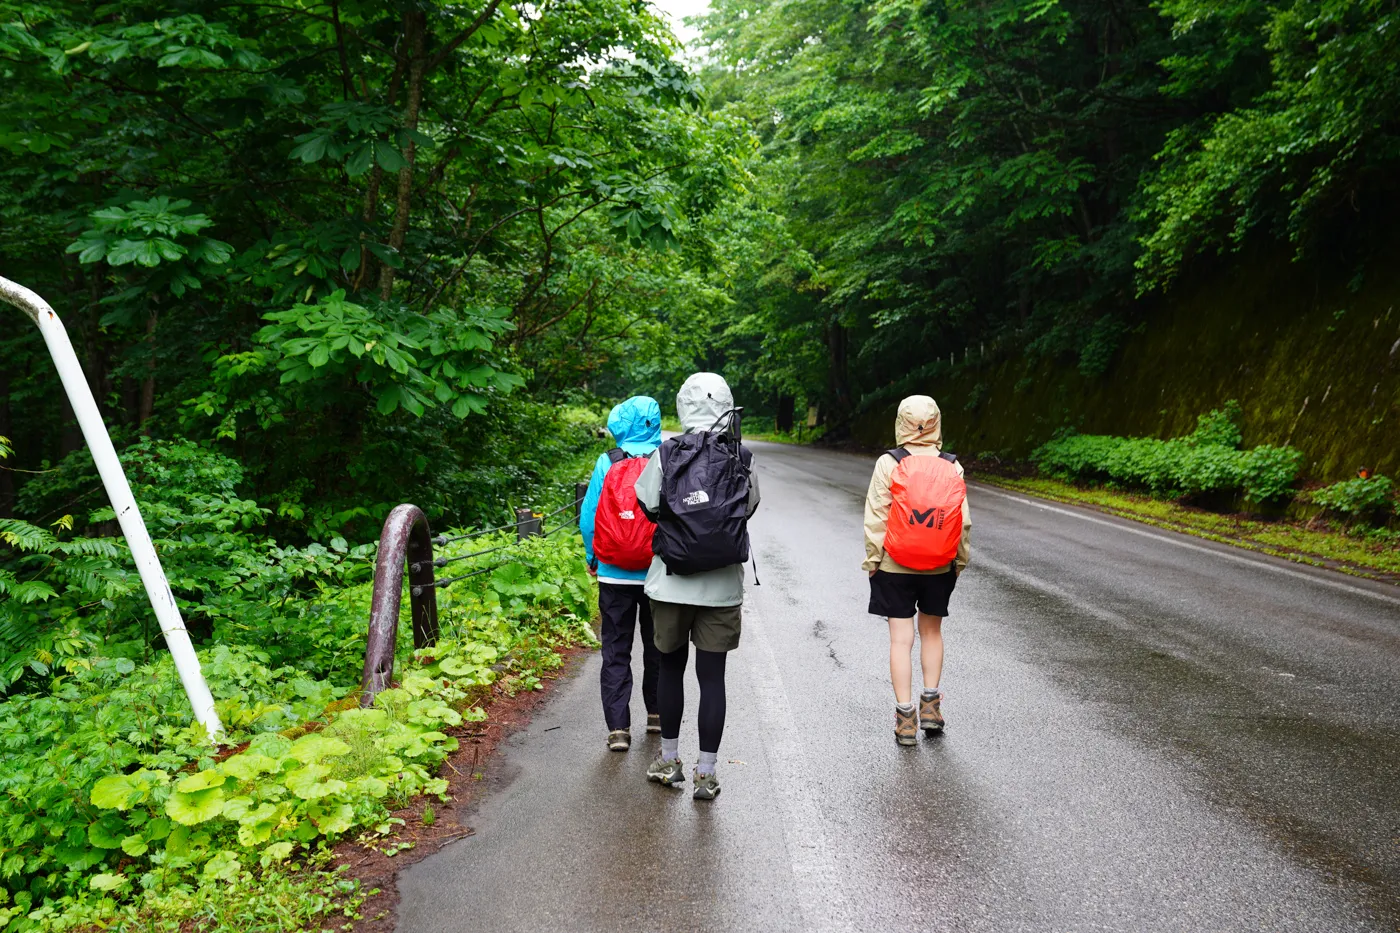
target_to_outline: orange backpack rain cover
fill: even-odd
[[[948,566],[956,557],[962,529],[962,507],[966,497],[966,485],[954,462],[941,456],[913,456],[901,451],[891,451],[898,463],[891,477],[891,506],[887,522],[884,546],[889,556],[902,566],[914,570],[926,571]]]

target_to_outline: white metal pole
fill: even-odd
[[[205,726],[213,740],[220,740],[223,730],[197,657],[144,522],[91,391],[61,319],[43,299],[30,290],[0,276],[0,300],[23,311],[39,326],[109,497],[197,720]]]

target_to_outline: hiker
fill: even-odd
[[[685,434],[666,440],[648,462],[635,487],[637,499],[648,516],[657,522],[653,559],[644,586],[652,606],[656,646],[660,655],[661,752],[648,768],[647,779],[669,786],[685,782],[678,746],[684,700],[683,681],[691,642],[695,644],[696,673],[700,688],[698,723],[700,757],[694,773],[694,799],[712,800],[721,792],[715,768],[726,712],[724,673],[727,653],[739,646],[744,579],[743,563],[748,560],[747,521],[759,504],[759,490],[750,452],[740,444],[738,411],[724,378],[712,373],[693,373],[677,394],[677,413]]]
[[[632,647],[638,620],[641,628],[643,664],[642,695],[647,715],[647,733],[660,732],[657,691],[659,653],[654,645],[652,611],[643,587],[652,559],[653,524],[637,509],[634,485],[647,460],[661,443],[661,414],[658,402],[650,397],[630,397],[612,409],[607,424],[618,446],[598,458],[580,509],[580,523],[589,569],[598,579],[602,653],[600,684],[605,722],[608,730],[607,747],[614,751],[627,751],[631,744]]]
[[[864,525],[866,557],[862,567],[870,576],[869,613],[887,617],[890,636],[890,672],[896,701],[895,734],[898,745],[916,745],[918,728],[930,737],[944,729],[939,686],[944,656],[942,626],[957,579],[969,562],[971,525],[962,468],[953,454],[942,453],[941,413],[934,399],[920,395],[906,398],[899,404],[895,424],[896,448],[885,453],[876,462],[866,498]],[[912,700],[912,662],[916,609],[924,687],[916,716]]]

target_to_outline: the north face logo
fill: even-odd
[[[635,515],[633,510],[624,510],[619,513],[619,518],[623,520],[635,520]]]
[[[710,498],[705,490],[701,489],[693,492],[684,498],[683,502],[688,505],[699,505],[709,502]]]

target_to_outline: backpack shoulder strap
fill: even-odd
[[[629,459],[631,455],[619,447],[609,450],[607,453],[610,463],[614,465],[626,459]]]
[[[897,464],[901,462],[910,455],[908,451],[902,447],[887,450],[885,453],[892,457]]]
[[[940,458],[952,463],[957,463],[957,454],[944,451],[939,454]]]

